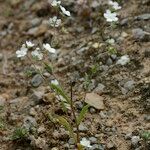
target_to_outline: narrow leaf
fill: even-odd
[[[68,104],[70,104],[70,100],[67,96],[65,92],[63,90],[59,85],[51,84],[51,88],[55,90],[56,91],[58,95],[60,95],[65,99]]]
[[[52,67],[46,63],[44,63],[45,67],[46,70],[51,74],[53,71]]]
[[[67,112],[67,109],[64,103],[64,101],[61,101],[62,108],[64,112]]]
[[[88,110],[89,106],[90,105],[85,105],[82,109],[77,119],[77,124],[79,125],[81,123],[85,116]]]
[[[77,140],[75,135],[73,131],[73,129],[71,125],[67,120],[65,117],[59,116],[57,118],[59,123],[64,126],[66,130],[68,130],[70,135],[75,141],[76,143]]]

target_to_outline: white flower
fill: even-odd
[[[85,138],[82,138],[82,140],[80,142],[81,145],[86,147],[91,148],[93,146],[90,145],[90,141]]]
[[[123,65],[121,66],[128,64],[126,63],[130,62],[130,59],[128,55],[126,55],[122,56],[117,62],[117,64]]]
[[[18,58],[23,57],[28,54],[27,53],[28,49],[24,46],[26,45],[24,43],[21,48],[19,49],[21,50],[18,50],[17,49],[16,54]]]
[[[35,44],[30,41],[26,41],[26,44],[28,48],[32,48],[34,45]]]
[[[121,6],[118,6],[120,5],[116,2],[114,2],[110,0],[109,2],[110,6],[111,4],[115,10],[117,10],[121,9]]]
[[[108,39],[107,42],[112,45],[115,43],[115,40],[111,38],[112,39]]]
[[[49,45],[51,44],[45,43],[47,44],[43,44],[44,49],[45,49],[51,53],[56,53],[56,49],[53,48]]]
[[[59,82],[55,79],[53,80],[51,80],[51,84],[58,85],[59,85]]]
[[[61,19],[57,19],[57,17],[55,15],[54,17],[49,19],[49,22],[52,27],[56,27],[60,26],[61,22]]]
[[[61,1],[53,0],[51,3],[52,6],[55,7],[61,4]]]
[[[104,13],[104,16],[108,22],[118,21],[118,18],[116,13],[114,12],[113,14],[110,10],[106,10],[106,13]]]
[[[32,56],[38,58],[36,59],[42,60],[43,58],[43,54],[41,53],[39,48],[36,48],[35,50],[31,52],[31,54]]]
[[[71,16],[70,12],[65,9],[64,7],[60,5],[60,8],[63,14],[70,17]]]

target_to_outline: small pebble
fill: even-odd
[[[71,145],[74,145],[75,143],[73,138],[70,138],[68,142],[70,146]]]
[[[136,147],[137,147],[138,144],[140,140],[140,137],[138,136],[132,136],[131,140],[131,144]]]
[[[34,76],[31,81],[31,85],[34,87],[38,87],[43,81],[43,77],[42,79],[41,75],[38,74]]]
[[[88,139],[92,142],[90,143],[96,143],[97,142],[97,138],[93,137],[91,137]]]
[[[91,114],[95,113],[96,111],[96,109],[92,107],[93,108],[89,108],[91,109],[89,110]]]
[[[88,129],[82,122],[79,126],[79,131],[88,131]]]

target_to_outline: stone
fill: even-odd
[[[137,29],[133,29],[132,32],[133,36],[135,40],[146,41],[148,41],[150,34],[150,33],[146,32],[142,29],[140,28],[135,28]]]
[[[34,76],[31,81],[31,85],[34,87],[38,87],[41,83],[42,85],[43,79],[41,76],[41,75],[38,74]]]
[[[103,93],[105,86],[106,85],[101,84],[100,82],[98,85],[94,90],[95,93],[99,94]]]
[[[41,103],[43,97],[45,92],[44,88],[40,87],[42,88],[38,88],[37,90],[33,90],[33,94],[31,95],[30,99],[33,100],[34,104],[36,105],[40,103]]]
[[[126,26],[128,24],[129,20],[130,19],[126,18],[122,20],[121,19],[120,25],[122,26]]]
[[[68,141],[69,145],[74,145],[75,143],[74,139],[72,138],[71,137]]]
[[[97,142],[97,138],[93,137],[89,137],[89,140],[92,142],[90,143],[94,143],[93,144]]]
[[[32,116],[28,116],[24,118],[24,125],[23,125],[26,129],[30,129],[32,127],[36,127],[37,126],[37,122],[36,122],[35,118],[31,117]]]
[[[96,112],[95,108],[91,107],[93,108],[90,108],[89,112],[90,110],[90,114],[91,112],[92,114]]]
[[[134,87],[135,82],[133,80],[129,80],[131,81],[127,81],[124,85],[124,88],[127,90],[131,91]]]
[[[82,109],[84,106],[83,102],[79,101],[78,101],[74,103],[76,104],[75,105],[77,109],[82,110]]]
[[[30,24],[31,22],[32,27],[36,27],[37,26],[41,23],[41,19],[37,18],[33,18],[35,19],[31,19]]]
[[[150,18],[150,13],[145,13],[147,14],[138,15],[140,16],[135,17],[135,19],[140,20],[149,20]]]
[[[79,131],[86,132],[84,131],[88,131],[88,129],[82,122],[79,126]]]
[[[108,58],[106,62],[107,65],[109,66],[113,64],[113,62],[111,58]]]
[[[112,54],[111,57],[114,61],[115,60],[117,59],[117,55],[116,54]]]
[[[104,98],[103,97],[98,95],[99,94],[93,93],[87,93],[85,98],[85,102],[91,106],[97,109],[102,110],[106,107],[104,107],[104,101],[103,103]]]
[[[48,26],[44,24],[42,24],[39,26],[30,28],[27,32],[27,34],[32,36],[37,37],[42,35],[46,33],[48,29]]]
[[[137,147],[138,144],[140,140],[140,137],[138,136],[132,136],[131,140],[131,144],[136,147]]]

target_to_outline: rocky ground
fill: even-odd
[[[74,99],[77,113],[81,110],[84,104],[84,84],[85,72],[90,76],[90,85],[87,91],[94,100],[95,94],[101,102],[99,105],[95,102],[89,109],[89,111],[80,127],[81,137],[85,137],[91,141],[92,145],[92,149],[105,150],[109,149],[120,150],[148,150],[150,146],[149,142],[146,147],[141,136],[142,131],[150,131],[150,42],[150,0],[121,0],[119,4],[123,7],[119,12],[119,22],[116,27],[112,29],[106,22],[103,15],[107,7],[106,1],[99,0],[99,1],[94,0],[88,5],[79,5],[73,0],[65,0],[63,5],[71,12],[72,17],[63,20],[65,28],[61,28],[56,34],[54,39],[54,44],[57,50],[57,55],[49,56],[49,60],[53,62],[55,73],[64,88],[69,92],[69,85],[72,80],[76,82],[74,89]],[[74,150],[75,146],[73,141],[69,136],[67,131],[61,126],[51,120],[52,114],[64,115],[59,103],[52,92],[49,92],[50,89],[38,73],[34,71],[33,66],[27,59],[20,60],[16,57],[15,52],[25,40],[31,40],[36,43],[50,42],[55,30],[48,26],[47,20],[55,14],[55,12],[48,3],[47,0],[30,0],[26,1],[20,0],[0,0],[0,150],[20,150],[45,149],[61,150],[65,149]],[[14,135],[14,130],[19,127],[24,127],[29,129],[30,131],[23,140],[12,140],[12,135]],[[116,63],[122,55],[129,55],[130,62],[123,66]],[[109,45],[107,40],[112,38],[116,41],[113,45],[117,53],[113,54],[108,51]],[[43,74],[48,81],[53,80],[51,76],[46,70]],[[25,73],[29,69],[30,75]],[[37,66],[42,67],[40,62]]]

